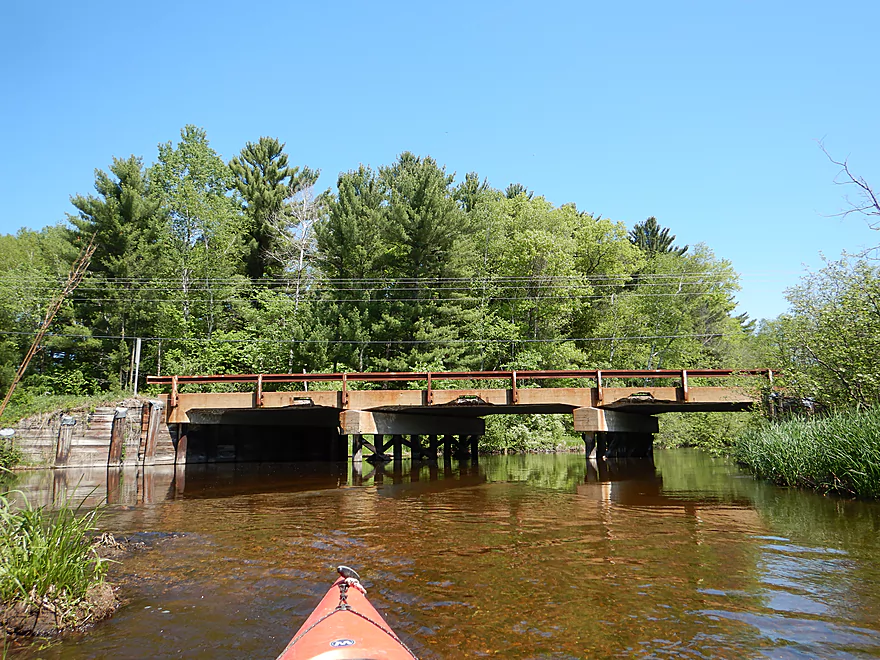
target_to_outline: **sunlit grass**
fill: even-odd
[[[794,419],[747,431],[739,439],[734,454],[737,461],[751,470],[755,475],[786,486],[811,488],[824,493],[835,493],[861,498],[880,498],[880,408],[866,411],[846,411],[806,420]]]
[[[37,607],[46,601],[52,602],[53,606],[70,609],[84,599],[89,588],[103,580],[106,573],[106,562],[96,555],[89,538],[89,533],[95,531],[99,510],[81,512],[65,503],[56,511],[49,512],[43,507],[33,508],[28,505],[17,509],[10,507],[9,494],[0,495],[0,600],[6,604],[22,601]]]

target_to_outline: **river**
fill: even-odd
[[[108,621],[63,642],[10,649],[14,658],[275,658],[335,578],[333,566],[344,562],[359,570],[373,604],[420,658],[821,658],[880,657],[880,506],[785,490],[755,481],[727,461],[693,450],[656,451],[654,461],[588,462],[582,454],[481,457],[478,465],[423,466],[357,471],[349,464],[192,465],[175,477],[173,467],[139,472],[65,471],[24,473],[17,484],[36,503],[64,497],[109,500],[101,528],[147,542],[151,549],[134,553],[110,571],[127,603]]]

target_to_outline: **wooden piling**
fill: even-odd
[[[127,408],[116,408],[114,414],[111,430],[111,434],[108,459],[108,466],[112,467],[121,465],[123,458],[123,450],[127,426]]]
[[[76,424],[76,420],[72,416],[62,415],[56,447],[55,467],[63,467],[67,465],[69,459],[73,432],[74,425]]]
[[[402,439],[402,435],[397,434],[392,436],[393,456],[393,460],[396,465],[402,462],[402,448],[403,444]]]
[[[449,434],[443,435],[443,453],[444,461],[450,461],[452,457],[453,447],[453,436]]]

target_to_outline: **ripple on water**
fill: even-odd
[[[535,456],[482,459],[478,469],[388,476],[385,483],[338,483],[338,470],[326,478],[312,474],[301,484],[279,468],[240,488],[230,479],[213,495],[209,470],[200,476],[197,494],[145,506],[108,509],[103,522],[111,531],[186,534],[154,543],[152,549],[126,559],[128,606],[90,634],[47,650],[14,654],[32,658],[141,657],[146,648],[156,657],[226,658],[275,657],[329,587],[336,564],[345,563],[360,571],[373,603],[421,658],[456,660],[463,657],[560,658],[669,657],[673,658],[846,657],[880,654],[880,596],[872,586],[880,573],[880,551],[872,543],[880,516],[867,507],[841,531],[836,512],[815,499],[785,498],[782,511],[774,490],[691,453],[658,454],[658,462],[629,472],[626,463],[588,469],[583,456]]]

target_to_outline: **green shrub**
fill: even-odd
[[[824,493],[832,492],[859,498],[880,498],[880,408],[866,410],[844,411],[809,419],[791,419],[777,423],[768,423],[760,428],[748,430],[738,440],[734,453],[736,460],[759,477],[771,480],[780,485],[811,488]]]
[[[21,453],[11,440],[0,438],[0,471],[9,470],[22,462],[22,455]]]
[[[659,432],[655,437],[655,448],[663,449],[667,448],[692,447],[703,449],[715,454],[728,454],[735,445],[737,439],[748,427],[758,425],[761,415],[755,412],[730,413],[726,412],[688,412],[686,413],[666,413],[658,416],[659,422]]]

